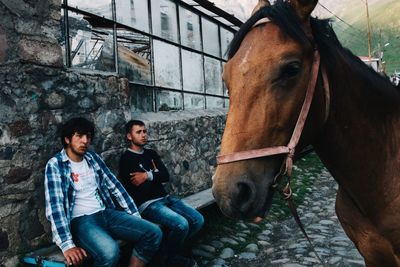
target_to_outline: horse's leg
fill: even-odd
[[[336,199],[336,212],[339,220],[344,230],[349,237],[355,244],[357,248],[364,258],[367,267],[400,267],[400,260],[395,254],[392,244],[379,233],[366,217],[362,215],[347,194],[339,187]]]

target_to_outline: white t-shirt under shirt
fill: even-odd
[[[94,170],[90,167],[85,159],[80,162],[75,162],[70,160],[72,172],[76,194],[73,206],[72,214],[72,218],[80,217],[80,216],[93,214],[97,212],[105,209],[104,203],[101,199],[97,189],[98,187],[95,177]]]

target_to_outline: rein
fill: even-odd
[[[294,203],[292,197],[293,196],[290,184],[290,179],[292,174],[293,164],[293,158],[295,153],[295,149],[298,143],[302,133],[310,108],[313,98],[315,90],[317,84],[318,74],[320,70],[320,55],[318,50],[314,50],[313,63],[311,70],[311,78],[309,82],[304,101],[298,118],[293,132],[289,142],[286,146],[276,146],[245,151],[236,152],[229,154],[217,156],[217,164],[220,165],[240,161],[271,156],[275,155],[286,154],[286,157],[282,164],[279,172],[277,173],[271,186],[274,190],[278,187],[279,183],[285,175],[287,178],[287,183],[280,193],[287,202],[289,207],[296,222],[304,235],[310,244],[315,254],[324,267],[324,263],[316,251],[301,222]],[[325,97],[325,111],[324,122],[327,121],[329,114],[330,96],[329,85],[325,68],[321,66],[321,70]]]

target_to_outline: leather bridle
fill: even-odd
[[[277,173],[271,186],[274,190],[277,188],[282,177],[287,176],[287,183],[280,192],[283,197],[287,202],[290,210],[301,231],[309,243],[316,256],[323,266],[326,265],[316,250],[305,230],[292,199],[293,192],[291,188],[290,182],[293,166],[293,159],[296,147],[300,139],[311,105],[317,83],[318,75],[321,68],[325,98],[325,110],[324,125],[327,120],[329,115],[330,95],[329,85],[325,68],[320,66],[320,55],[317,49],[314,52],[313,63],[311,69],[311,78],[309,82],[304,101],[292,135],[287,146],[277,146],[245,151],[242,151],[224,155],[217,156],[217,164],[220,165],[240,161],[277,155],[286,154],[286,157],[282,164],[279,172]]]
[[[291,177],[293,165],[293,159],[295,152],[295,150],[301,136],[310,108],[314,94],[320,69],[320,56],[318,50],[314,51],[313,63],[311,69],[311,78],[309,82],[304,101],[292,135],[287,146],[276,146],[258,149],[236,152],[229,154],[221,155],[217,156],[217,164],[220,165],[240,161],[271,156],[282,154],[286,154],[286,157],[279,172],[275,177],[272,187],[276,188],[282,176]],[[329,112],[330,95],[329,86],[325,69],[321,67],[325,96],[325,121],[327,120]],[[286,198],[291,196],[290,195],[285,197]]]
[[[282,164],[279,172],[275,175],[274,180],[271,186],[274,190],[277,188],[282,177],[287,176],[287,184],[285,185],[280,193],[287,202],[290,209],[295,220],[303,234],[310,244],[319,261],[325,266],[324,262],[316,251],[301,222],[292,198],[292,190],[290,184],[293,166],[293,159],[295,154],[295,150],[301,136],[310,108],[314,95],[314,93],[317,85],[318,75],[321,70],[325,99],[325,112],[323,125],[328,119],[330,107],[330,93],[329,84],[325,68],[320,63],[320,55],[317,47],[314,52],[313,63],[311,69],[311,78],[309,81],[306,93],[301,110],[291,137],[286,146],[276,146],[258,149],[236,152],[229,154],[221,155],[217,156],[217,164],[219,165],[246,160],[260,158],[283,154],[287,154]],[[262,18],[252,26],[254,27],[258,25],[270,22],[270,18]]]

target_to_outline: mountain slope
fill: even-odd
[[[400,20],[397,14],[400,12],[400,1],[396,0],[369,0],[369,7],[371,34],[371,54],[378,57],[383,53],[382,60],[386,62],[386,73],[391,75],[396,69],[400,71]],[[334,27],[337,34],[342,43],[356,54],[361,55],[368,55],[367,27],[366,6],[361,0],[353,4],[355,5],[350,5],[346,8],[341,10],[341,18],[353,27],[350,27],[342,22],[338,21],[334,23]]]
[[[322,18],[332,18],[335,31],[344,46],[352,50],[354,54],[368,56],[367,26],[366,9],[365,0],[320,0],[313,15]],[[368,0],[370,17],[371,31],[371,44],[372,54],[377,56],[383,51],[383,61],[386,61],[386,71],[389,75],[396,70],[400,71],[400,17],[396,14],[400,14],[400,0]],[[258,0],[211,0],[219,7],[233,14],[243,21],[249,17]],[[388,44],[385,48],[384,44]]]

